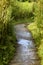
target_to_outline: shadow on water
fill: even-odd
[[[11,63],[8,65],[40,65],[40,61],[38,56],[36,50],[34,43],[32,39],[32,37],[30,33],[31,32],[27,32],[29,31],[25,28],[25,24],[21,24],[17,25],[13,28],[15,28],[15,31],[17,39],[18,43],[17,41],[18,45],[17,50],[13,59],[12,61],[11,59]]]

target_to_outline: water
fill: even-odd
[[[34,43],[32,39],[32,37],[30,33],[30,31],[29,33],[25,26],[25,24],[20,24],[18,25],[17,25],[13,28],[15,28],[15,31],[17,39],[18,43],[17,41],[18,45],[17,50],[14,57],[9,64],[10,65],[40,65],[40,61],[38,56],[37,53]]]

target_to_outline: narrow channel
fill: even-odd
[[[31,33],[29,32],[28,31],[25,24],[19,24],[15,26],[14,26],[17,40],[18,42],[17,41],[18,45],[17,50],[13,59],[12,59],[10,64],[8,65],[40,65],[40,61],[38,56],[37,53],[35,46],[35,44],[32,39]]]

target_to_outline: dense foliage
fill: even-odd
[[[37,0],[19,0],[17,1],[25,2],[26,1],[31,2],[35,2]]]
[[[19,22],[17,21],[20,20],[18,21],[22,20],[22,21],[27,19],[29,22],[29,19],[33,20],[34,16],[33,11],[34,10],[33,6],[34,2],[29,3],[28,1],[24,2],[16,1],[14,2],[13,0],[11,4],[13,12],[12,13],[12,17],[13,21]]]
[[[34,12],[35,16],[34,21],[36,21],[28,26],[28,27],[32,33],[33,37],[35,40],[36,45],[38,49],[38,53],[41,58],[41,65],[43,65],[43,1],[41,0],[39,0],[36,4],[36,1],[34,7],[35,5],[35,11]]]
[[[14,33],[13,35],[14,31],[14,26],[16,22],[16,25],[18,21],[20,23],[23,22],[21,23],[25,22],[23,23],[28,22],[29,24],[30,20],[32,22],[28,27],[32,34],[35,41],[35,43],[38,48],[38,53],[41,58],[41,64],[43,65],[43,1],[41,0],[0,0],[0,53],[1,51],[0,56],[0,65],[7,65],[9,61],[12,57],[14,53],[16,44],[16,38]]]
[[[14,28],[14,24],[12,23],[14,20],[14,23],[16,19],[17,21],[17,17],[19,19],[23,18],[22,19],[24,19],[24,17],[27,18],[29,18],[33,16],[33,1],[32,3],[24,2],[26,3],[19,2],[15,0],[16,1],[12,0],[0,0],[0,53],[1,51],[0,56],[0,65],[7,65],[9,61],[12,57],[14,53],[16,44],[16,38],[14,33],[13,35],[14,31],[13,32]],[[26,19],[25,19],[26,21],[28,20]],[[31,4],[31,8],[30,6]],[[1,5],[1,3],[2,3],[2,4]],[[22,7],[22,8],[21,9],[21,7]],[[30,7],[30,8],[29,9],[29,7]],[[23,20],[23,21],[24,21],[25,20]]]
[[[32,17],[33,15],[33,1],[32,3],[24,2],[25,3],[20,2],[16,2],[14,5],[12,15],[15,19],[28,18]],[[31,4],[31,8],[30,6]]]
[[[15,40],[16,40],[15,35],[12,34],[13,31],[12,29],[12,25],[8,23],[10,22],[10,19],[11,19],[11,13],[12,13],[12,9],[11,9],[11,6],[9,5],[9,1],[6,0],[0,0],[0,65],[6,65],[12,57],[15,50],[15,43],[16,43]],[[2,4],[1,4],[2,3]],[[12,31],[12,32],[11,32]]]

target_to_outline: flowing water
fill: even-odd
[[[30,31],[29,33],[25,26],[25,24],[19,24],[15,26],[14,26],[17,39],[17,41],[18,45],[17,50],[14,57],[9,64],[10,65],[40,65],[40,61],[38,56],[37,53],[34,43],[32,39],[32,37],[30,33]]]

